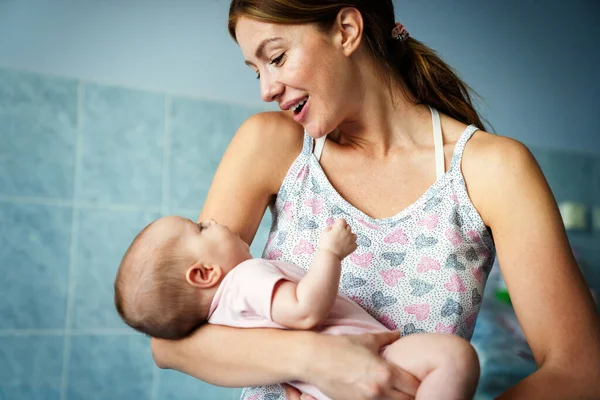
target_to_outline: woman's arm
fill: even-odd
[[[371,399],[383,392],[391,399],[407,399],[400,392],[415,393],[418,381],[407,373],[390,365],[377,355],[380,347],[397,339],[398,333],[386,333],[375,335],[363,335],[351,338],[335,337],[303,331],[291,331],[260,329],[240,329],[206,324],[189,337],[179,341],[152,340],[152,351],[156,364],[162,368],[175,369],[212,384],[231,387],[263,385],[293,380],[300,380],[314,384],[331,397],[347,399]],[[282,113],[264,113],[252,117],[239,129],[228,148],[218,168],[199,220],[210,218],[228,226],[250,244],[269,202],[278,191],[288,169],[300,152],[303,144],[302,128]]]
[[[556,203],[539,167],[530,152],[520,143],[511,139],[481,134],[471,147],[466,147],[463,168],[470,193],[486,224],[491,227],[495,240],[499,261],[517,316],[539,367],[537,371],[500,397],[510,399],[567,399],[600,399],[600,381],[597,376],[600,369],[600,322],[588,288],[572,254]]]

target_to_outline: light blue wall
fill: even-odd
[[[600,53],[597,39],[600,35],[600,2],[593,0],[420,0],[396,1],[398,19],[406,25],[412,35],[436,49],[487,102],[479,107],[498,133],[516,138],[533,147],[600,154],[600,115],[597,111],[600,89]],[[260,104],[257,83],[252,72],[244,65],[242,56],[226,31],[228,0],[159,0],[97,1],[55,0],[51,2],[27,0],[0,0],[0,66],[43,72],[54,75],[169,93],[189,95],[240,104]]]
[[[236,128],[249,116],[260,109],[55,78],[0,68],[0,275],[0,400],[58,399],[105,400],[120,399],[233,399],[238,397],[239,390],[216,388],[173,371],[160,371],[153,365],[148,340],[125,326],[117,315],[113,302],[113,283],[119,262],[127,246],[140,229],[161,215],[174,214],[197,218],[218,163]],[[266,241],[271,219],[267,215],[251,248],[254,255],[259,256]]]
[[[197,217],[218,161],[234,131],[245,118],[262,108],[256,83],[224,29],[227,1],[67,1],[43,2],[0,0],[0,276],[0,399],[234,399],[237,390],[215,388],[173,371],[161,371],[153,366],[147,340],[123,326],[112,306],[112,282],[119,260],[135,233],[155,217],[171,213]],[[600,154],[598,129],[599,53],[593,38],[599,36],[597,1],[544,2],[546,9],[537,9],[535,1],[405,0],[397,12],[412,34],[435,47],[488,102],[482,109],[497,131],[519,138],[531,146],[559,201],[580,201],[590,208],[600,206]],[[600,287],[600,233],[589,231],[569,234],[572,242],[587,263],[586,278]],[[267,237],[269,217],[264,220],[252,249],[257,256]]]

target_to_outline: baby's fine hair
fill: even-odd
[[[186,271],[195,261],[181,244],[181,234],[164,235],[155,221],[143,229],[135,238],[122,259],[114,284],[114,300],[117,311],[126,324],[138,331],[153,337],[173,340],[185,337],[205,321],[207,312],[202,314],[197,291],[192,286],[186,283]]]

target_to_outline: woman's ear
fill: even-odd
[[[337,16],[335,25],[334,25],[338,35],[338,42],[342,49],[344,55],[349,56],[353,54],[359,47],[361,43],[363,31],[363,19],[362,15],[358,9],[350,7],[347,7],[340,10]]]
[[[223,271],[221,267],[217,265],[204,264],[200,262],[197,262],[187,269],[186,274],[186,281],[191,285],[198,288],[205,289],[213,287],[219,283],[223,275]]]

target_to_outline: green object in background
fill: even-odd
[[[495,295],[498,300],[503,303],[508,304],[512,304],[508,290],[499,288],[495,291]]]

